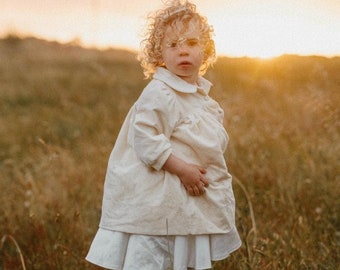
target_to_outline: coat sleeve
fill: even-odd
[[[135,117],[133,121],[133,128],[132,145],[134,148],[138,157],[142,162],[156,170],[161,170],[164,164],[172,152],[170,138],[178,120],[178,109],[176,103],[176,94],[163,83],[158,82],[149,85],[143,92],[136,104],[136,110]]]

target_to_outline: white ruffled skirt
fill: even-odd
[[[89,262],[108,269],[121,270],[187,270],[188,268],[201,269],[207,269],[211,268],[211,261],[216,261],[225,259],[234,251],[241,246],[241,240],[235,227],[226,234],[206,235],[168,236],[136,235],[99,228],[86,258]]]

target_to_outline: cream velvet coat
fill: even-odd
[[[229,138],[223,126],[223,111],[217,103],[207,95],[211,86],[210,82],[203,78],[199,78],[198,87],[189,84],[164,68],[158,68],[153,79],[146,87],[137,101],[130,110],[123,124],[110,157],[105,181],[101,221],[100,228],[136,234],[159,235],[221,234],[230,231],[235,225],[234,215],[235,211],[235,205],[230,176],[223,155]],[[190,196],[187,192],[177,176],[162,169],[163,165],[171,153],[187,162],[203,166],[207,170],[206,177],[209,181],[209,186],[203,196]]]

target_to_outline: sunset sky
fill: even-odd
[[[193,2],[197,5],[198,11],[208,18],[209,23],[213,25],[215,30],[215,39],[218,54],[230,56],[270,57],[288,53],[292,54],[309,55],[315,54],[329,56],[340,55],[340,0],[198,0]],[[162,6],[162,0],[19,0],[0,0],[0,35],[4,36],[7,32],[28,35],[34,35],[42,38],[64,42],[77,39],[87,46],[108,47],[123,47],[134,50],[138,49],[146,17],[149,12]]]

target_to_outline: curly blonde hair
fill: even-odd
[[[166,7],[148,16],[149,22],[145,36],[147,37],[141,42],[141,49],[138,58],[142,66],[145,77],[150,78],[152,74],[154,74],[157,68],[164,65],[162,58],[162,43],[167,26],[174,27],[180,22],[184,27],[188,27],[189,23],[194,23],[198,27],[200,34],[200,39],[202,42],[204,56],[202,65],[200,69],[200,75],[204,74],[210,65],[214,63],[216,59],[215,44],[212,38],[213,32],[213,28],[208,24],[207,19],[199,14],[196,10],[196,6],[188,1],[174,0],[165,2]]]

